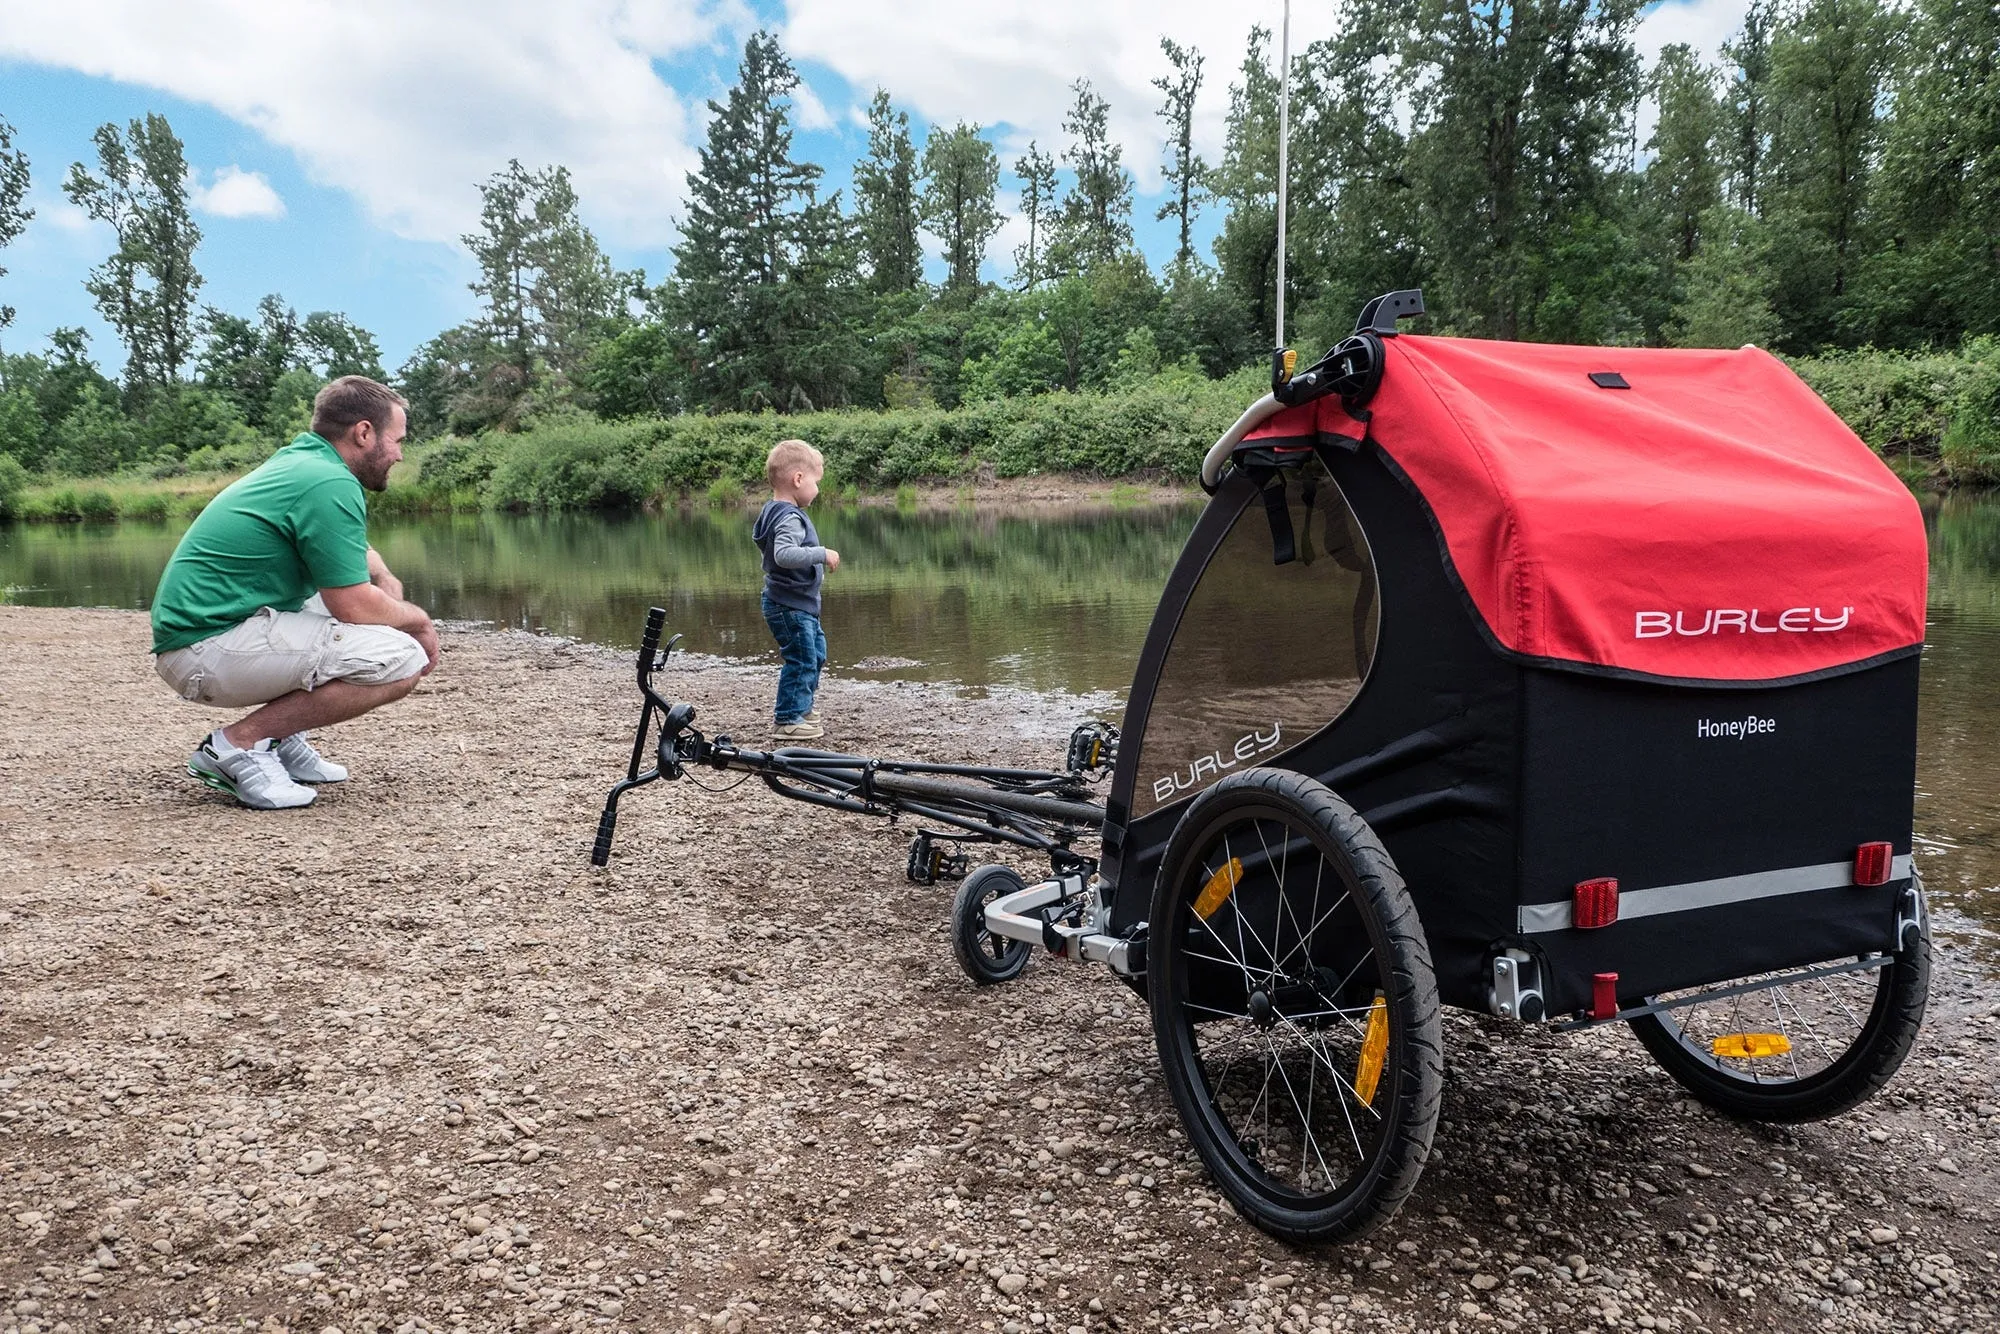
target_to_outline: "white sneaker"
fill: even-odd
[[[311,745],[305,733],[300,732],[275,741],[270,749],[277,755],[291,779],[301,784],[336,783],[346,781],[349,775],[347,768],[326,759]]]
[[[824,735],[824,730],[820,724],[802,719],[791,723],[774,725],[773,738],[780,741],[796,741],[818,739]]]
[[[201,742],[189,759],[186,771],[209,786],[229,794],[246,807],[269,810],[301,807],[311,804],[317,792],[293,781],[267,739],[248,749],[231,748],[226,754],[217,749],[212,735]]]

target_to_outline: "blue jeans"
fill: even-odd
[[[777,643],[783,663],[778,684],[774,716],[777,724],[784,725],[798,721],[811,709],[827,654],[826,642],[819,618],[813,614],[782,606],[766,595],[761,599],[764,618]]]

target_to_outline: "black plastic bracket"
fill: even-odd
[[[1355,326],[1354,333],[1371,332],[1384,337],[1395,337],[1397,321],[1426,313],[1421,289],[1407,289],[1383,294],[1369,301],[1363,308]]]

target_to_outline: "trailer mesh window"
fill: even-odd
[[[1188,797],[1234,769],[1268,763],[1339,716],[1358,692],[1373,658],[1379,621],[1376,577],[1366,538],[1336,483],[1316,458],[1300,467],[1276,471],[1268,486],[1282,492],[1250,495],[1189,596],[1158,680],[1141,744],[1133,802],[1135,816]]]

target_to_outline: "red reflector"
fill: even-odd
[[[1889,842],[1871,842],[1860,846],[1855,857],[1853,878],[1857,886],[1875,886],[1887,883],[1891,874],[1893,847]]]
[[[1619,974],[1615,972],[1593,974],[1593,995],[1590,1017],[1599,1020],[1612,1018],[1618,1010],[1616,991]]]
[[[1614,923],[1618,917],[1618,880],[1606,877],[1582,881],[1575,886],[1573,897],[1572,924],[1576,929],[1598,929]]]

